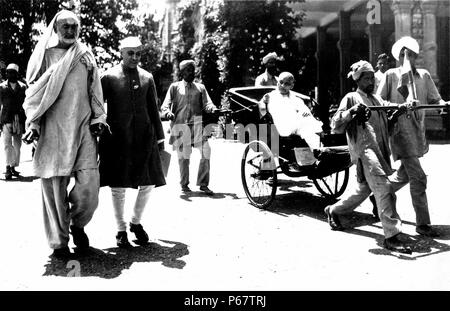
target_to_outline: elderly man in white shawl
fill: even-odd
[[[334,230],[344,230],[339,219],[339,215],[350,213],[362,203],[373,192],[377,204],[379,217],[381,221],[385,237],[384,247],[390,250],[411,254],[411,250],[400,237],[401,229],[401,221],[396,210],[396,197],[394,189],[388,177],[393,173],[390,163],[390,151],[388,141],[388,134],[387,117],[385,111],[376,111],[371,114],[368,106],[375,106],[386,105],[381,98],[373,95],[375,83],[374,70],[371,64],[366,61],[359,61],[351,66],[351,70],[349,74],[357,84],[357,91],[348,93],[342,100],[339,107],[332,119],[332,130],[337,133],[342,133],[346,132],[349,149],[352,160],[357,166],[357,184],[354,190],[342,198],[339,202],[325,208],[330,227]]]
[[[26,98],[23,105],[27,118],[26,123],[27,131],[23,138],[27,143],[38,140],[33,162],[34,173],[41,178],[45,229],[49,245],[55,257],[66,257],[71,255],[68,247],[69,237],[69,228],[78,251],[89,249],[89,240],[84,231],[98,205],[99,177],[97,158],[97,137],[107,126],[100,80],[92,52],[83,44],[78,41],[80,24],[76,15],[69,11],[64,10],[57,13],[38,42],[29,61],[26,76],[27,81],[30,86],[26,93]],[[74,185],[68,194],[67,188],[71,177],[74,177]]]

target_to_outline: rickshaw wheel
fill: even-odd
[[[349,168],[346,169],[321,178],[313,179],[313,183],[321,194],[328,198],[333,198],[335,199],[341,196],[344,192],[347,186],[349,178]]]
[[[246,146],[241,163],[241,178],[244,190],[251,204],[259,208],[265,209],[269,207],[275,198],[277,183],[277,171],[273,154],[266,144],[261,141],[252,141]]]

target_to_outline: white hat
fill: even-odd
[[[277,52],[270,52],[272,53],[268,53],[265,57],[264,55],[262,62],[264,63],[262,64],[265,64],[271,60],[271,59],[275,59],[275,61],[278,57],[276,53]]]
[[[348,74],[347,77],[353,76],[352,77],[354,81],[358,80],[363,72],[374,72],[374,70],[372,66],[369,62],[362,60],[359,61],[351,65],[351,70]]]
[[[125,48],[136,48],[142,46],[142,44],[138,37],[132,36],[131,37],[127,37],[120,41],[120,50],[124,49]]]
[[[19,66],[16,64],[12,63],[8,65],[6,69],[7,70],[16,70],[14,71],[19,72]]]
[[[409,36],[404,36],[395,42],[392,47],[391,52],[394,58],[395,58],[398,62],[400,53],[403,47],[405,47],[417,54],[419,54],[419,50],[420,50],[418,42],[413,38]]]
[[[184,61],[180,62],[179,66],[180,70],[182,70],[189,65],[193,65],[195,68],[195,64],[194,60],[182,60]]]

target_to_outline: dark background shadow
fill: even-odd
[[[136,262],[161,262],[163,266],[171,268],[182,269],[187,264],[179,258],[189,254],[187,245],[178,242],[159,240],[165,244],[170,244],[170,246],[164,246],[154,242],[141,246],[133,247],[129,249],[124,249],[116,247],[102,250],[91,247],[85,254],[74,254],[71,258],[65,259],[58,259],[51,256],[49,261],[45,266],[44,276],[68,276],[74,268],[69,261],[76,260],[79,264],[80,271],[79,276],[83,277],[94,276],[109,279],[118,277],[124,269],[129,269],[132,264]]]

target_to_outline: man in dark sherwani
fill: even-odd
[[[142,245],[148,243],[149,238],[140,222],[144,210],[149,198],[151,190],[155,187],[166,185],[159,152],[164,149],[164,134],[158,110],[156,89],[154,80],[151,74],[138,66],[142,50],[141,41],[136,37],[127,37],[121,41],[121,49],[122,63],[106,71],[101,80],[105,100],[107,104],[107,121],[110,126],[110,132],[106,131],[100,139],[100,186],[111,186],[113,204],[118,230],[116,240],[119,247],[125,248],[131,246],[128,240],[126,229],[127,225],[124,219],[124,209],[126,188],[137,188],[138,192],[129,226],[131,232],[135,233],[137,244]]]

